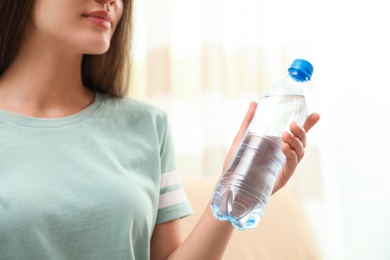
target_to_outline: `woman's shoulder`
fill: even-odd
[[[139,100],[133,98],[127,97],[115,98],[117,97],[111,97],[107,95],[103,95],[104,103],[105,110],[111,110],[112,115],[121,115],[134,118],[134,117],[149,118],[157,120],[161,120],[161,119],[165,121],[167,117],[167,113],[163,109],[145,101]]]

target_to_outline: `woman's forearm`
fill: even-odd
[[[170,255],[169,260],[180,260],[184,259],[189,260],[203,260],[207,259],[214,260],[221,259],[230,239],[234,229],[229,221],[220,221],[213,217],[210,206],[208,205],[196,225],[192,231],[179,247]]]

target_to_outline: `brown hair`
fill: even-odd
[[[101,55],[84,55],[82,63],[82,81],[85,86],[96,91],[104,93],[114,97],[124,97],[127,93],[130,82],[130,68],[131,62],[130,58],[132,25],[132,0],[123,0],[124,8],[122,17],[118,23],[115,32],[112,37],[110,46],[107,52]],[[32,9],[34,5],[34,1],[30,0],[0,0],[0,77],[10,65],[14,59],[22,42],[24,31],[31,15]]]

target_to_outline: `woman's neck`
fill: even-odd
[[[3,74],[0,78],[0,108],[24,115],[40,117],[60,117],[72,114],[79,111],[92,102],[94,98],[94,93],[84,87],[82,83],[81,72],[82,54],[77,54],[67,53],[54,46],[45,46],[29,41],[30,45],[25,44],[21,46],[19,53],[10,66]]]

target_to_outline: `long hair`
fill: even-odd
[[[133,5],[132,0],[123,0],[124,7],[123,14],[117,25],[116,29],[111,40],[110,46],[107,52],[101,55],[84,55],[81,68],[82,80],[83,84],[88,88],[115,97],[124,97],[127,93],[129,87],[130,81],[131,60],[130,59],[132,28],[132,17]],[[32,13],[32,9],[35,1],[31,0],[0,0],[0,77],[10,65],[15,58],[22,42],[25,29]]]
[[[32,1],[16,1],[0,0],[0,67],[0,76],[9,67],[11,63],[14,59],[21,44],[24,30],[31,14]]]

